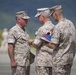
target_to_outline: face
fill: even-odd
[[[56,13],[54,12],[52,15],[52,16],[55,21],[59,21],[58,20],[57,18],[58,18]]]
[[[23,28],[27,25],[28,21],[28,19],[24,19],[19,17],[17,19],[18,24]]]
[[[37,17],[39,18],[38,19],[41,24],[44,24],[43,19],[44,21],[44,17],[41,15]]]

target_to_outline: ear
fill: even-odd
[[[54,12],[54,16],[57,17],[58,16],[56,12]]]
[[[17,20],[20,21],[20,17],[17,17]]]
[[[45,20],[45,16],[42,16],[44,20]]]

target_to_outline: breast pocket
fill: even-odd
[[[24,43],[28,40],[27,35],[23,34],[18,34],[18,37],[17,42],[22,43]]]

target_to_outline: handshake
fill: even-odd
[[[41,38],[40,38],[43,42],[48,43],[50,43],[52,36],[49,34],[43,34]]]

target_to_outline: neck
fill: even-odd
[[[19,27],[23,29],[24,27],[19,23],[17,23]]]
[[[44,24],[45,23],[48,21],[50,21],[50,18],[48,18],[44,20]]]
[[[58,22],[65,17],[62,16],[64,15],[60,15],[58,18]]]

